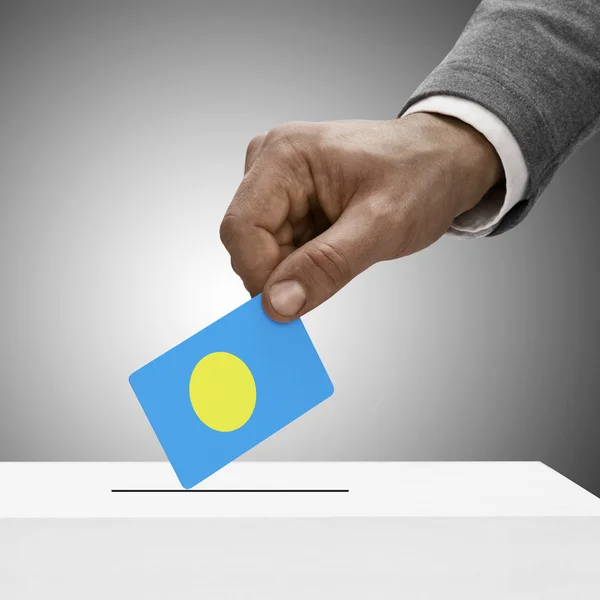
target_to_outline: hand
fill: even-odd
[[[244,178],[221,224],[221,239],[231,256],[232,266],[252,296],[263,292],[264,310],[276,321],[290,321],[303,315],[329,298],[357,275],[375,263],[405,256],[429,246],[446,232],[456,216],[473,207],[502,176],[501,163],[492,145],[473,128],[453,118],[425,113],[414,113],[404,118],[386,121],[343,121],[319,123],[289,123],[253,139],[247,150]]]

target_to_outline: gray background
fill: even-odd
[[[126,381],[132,371],[246,300],[218,237],[218,224],[241,178],[246,143],[256,134],[284,121],[394,117],[412,91],[448,52],[478,2],[462,0],[319,2],[40,2],[3,0],[0,11],[0,460],[157,460],[164,456]],[[564,166],[528,219],[515,230],[492,240],[462,241],[446,238],[420,254],[373,268],[304,320],[335,384],[335,396],[248,454],[247,459],[283,460],[541,460],[600,495],[600,412],[598,242],[600,139],[595,138]]]

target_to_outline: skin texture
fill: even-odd
[[[377,262],[400,258],[425,248],[440,238],[457,216],[475,206],[491,187],[503,179],[502,165],[492,145],[473,128],[454,118],[425,113],[415,113],[401,119],[378,121],[363,120],[285,124],[254,138],[247,149],[244,177],[223,219],[220,230],[221,239],[231,257],[231,265],[253,297],[263,291],[263,305],[268,316],[285,323],[301,316],[329,298],[356,276]]]

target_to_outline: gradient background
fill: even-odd
[[[0,460],[162,460],[164,456],[126,380],[132,371],[248,299],[218,239],[219,222],[241,178],[246,144],[256,134],[284,121],[395,117],[405,100],[450,49],[478,2],[465,0],[305,1],[119,2],[1,1],[0,13]],[[600,138],[593,139],[564,166],[528,219],[513,231],[493,239],[465,241],[446,238],[420,254],[373,268],[304,320],[337,388],[334,397],[246,455],[253,460],[541,460],[600,496],[600,371],[598,364]]]

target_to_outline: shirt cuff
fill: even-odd
[[[497,186],[491,189],[475,207],[460,215],[453,222],[448,233],[457,237],[470,238],[482,237],[491,233],[510,209],[523,198],[526,189],[529,173],[521,149],[509,129],[496,115],[475,102],[452,96],[439,95],[426,98],[412,105],[401,117],[417,112],[428,112],[442,114],[456,118],[470,125],[481,133],[494,147],[503,165],[505,176],[505,190]]]

